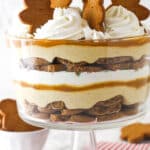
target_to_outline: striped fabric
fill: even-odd
[[[104,142],[100,142],[97,146],[97,150],[150,150],[150,144],[135,144],[121,143],[112,143]]]

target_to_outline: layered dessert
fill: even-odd
[[[47,20],[43,19],[41,24],[34,24],[31,20],[29,10],[31,4],[25,1],[28,8],[20,13],[21,23],[14,27],[19,27],[17,33],[13,32],[13,37],[9,38],[9,44],[15,51],[17,58],[17,69],[14,80],[17,88],[17,99],[20,113],[31,119],[41,121],[46,121],[81,122],[91,122],[96,121],[101,122],[126,117],[137,114],[143,109],[143,105],[147,100],[149,91],[150,73],[149,63],[150,49],[150,42],[149,29],[144,26],[140,21],[148,17],[149,11],[138,3],[138,9],[143,9],[144,14],[140,15],[121,3],[116,5],[112,0],[112,5],[105,10],[102,2],[95,1],[95,3],[89,0],[88,2],[85,2],[83,10],[73,7],[69,7],[69,1],[67,4],[59,2],[55,2],[51,1],[51,6],[45,13]],[[49,7],[49,3],[43,2],[39,11],[45,10],[44,6]],[[36,22],[36,19],[32,15],[32,19]],[[37,2],[35,6],[40,5]]]

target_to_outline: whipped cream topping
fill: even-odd
[[[106,31],[110,36],[112,38],[117,38],[130,37],[143,35],[145,34],[144,27],[140,26],[140,23],[137,17],[133,12],[129,11],[125,8],[121,6],[114,6],[110,8],[106,11],[105,26],[106,24]]]
[[[93,40],[106,39],[110,38],[110,36],[106,33],[101,32],[94,30],[92,30],[88,25],[82,30],[84,31],[85,39],[88,40]]]
[[[8,31],[11,36],[19,37],[24,38],[31,38],[34,36],[29,33],[30,29],[31,28],[27,25],[22,23],[19,19],[19,18],[16,17],[13,23],[11,28],[8,30],[10,31]]]
[[[90,29],[89,25],[88,25],[87,21],[81,18],[81,13],[79,9],[77,8],[68,8],[66,9],[56,8],[54,12],[53,19],[48,21],[47,23],[40,28],[37,29],[35,34],[34,34],[36,39],[67,39],[71,40],[88,39],[102,39],[104,38],[104,34],[102,32],[98,32],[94,30]]]
[[[11,35],[13,36],[26,38],[43,39],[55,39],[78,40],[82,39],[87,40],[91,40],[110,39],[121,38],[125,38],[144,35],[146,33],[150,34],[150,27],[145,25],[145,26],[141,24],[136,15],[132,12],[121,6],[111,6],[106,12],[104,24],[105,30],[104,32],[98,31],[91,29],[89,25],[86,20],[82,18],[81,12],[79,8],[74,7],[64,8],[57,8],[54,10],[53,19],[48,20],[48,22],[44,24],[44,25],[37,29],[34,35],[30,35],[29,32],[30,26],[14,20],[15,24],[10,32]]]
[[[84,38],[83,28],[85,23],[82,19],[80,15],[80,11],[79,10],[74,8],[70,8],[66,9],[56,8],[54,12],[53,19],[48,21],[45,25],[40,28],[36,30],[35,37],[35,38],[40,39],[46,38],[47,39],[67,39],[76,40]]]
[[[144,23],[143,25],[145,29],[146,33],[150,34],[150,24],[146,24]]]

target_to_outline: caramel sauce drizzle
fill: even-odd
[[[61,45],[65,45],[86,46],[106,46],[123,47],[136,46],[145,44],[146,43],[150,43],[150,36],[146,35],[148,36],[142,36],[131,38],[122,39],[100,40],[92,41],[94,40],[50,40],[44,39],[40,40],[32,39],[23,39],[11,38],[7,38],[7,43],[8,47],[11,47],[11,43],[12,44],[16,47],[22,48],[20,47],[24,46],[28,46],[35,45],[48,48],[49,47]]]
[[[135,88],[137,89],[145,85],[150,82],[150,75],[149,77],[136,79],[137,80],[127,81],[115,81],[109,82],[97,83],[85,86],[76,86],[64,85],[66,84],[62,85],[56,85],[52,86],[39,84],[31,84],[21,81],[15,81],[15,83],[16,83],[23,87],[32,88],[38,90],[50,90],[66,92],[76,92],[92,90],[97,89],[108,87],[111,87],[124,86]]]

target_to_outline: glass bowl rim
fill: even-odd
[[[148,34],[137,36],[131,37],[115,38],[104,39],[92,40],[77,40],[61,39],[45,39],[47,38],[43,39],[38,39],[30,38],[18,37],[7,34],[5,35],[8,40],[22,41],[31,42],[42,42],[40,41],[49,42],[56,42],[54,41],[59,42],[63,41],[68,42],[76,42],[74,43],[80,42],[84,42],[82,43],[86,42],[99,43],[111,42],[130,41],[138,40],[143,39],[149,39],[150,41],[150,33],[146,33]]]

